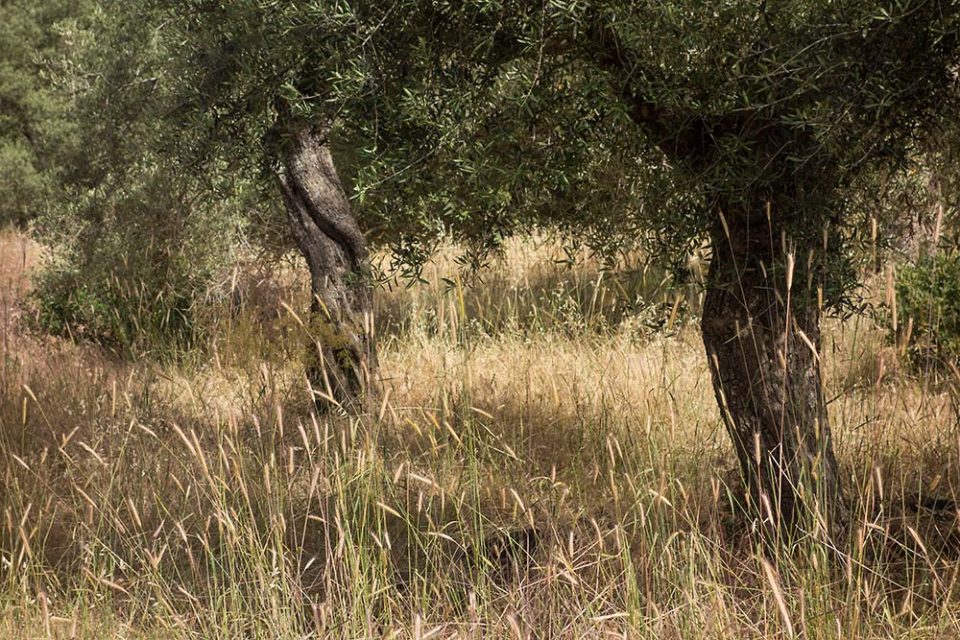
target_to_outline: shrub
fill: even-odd
[[[178,181],[178,176],[162,171],[132,173],[106,197],[100,194],[61,204],[39,218],[33,229],[47,250],[47,259],[37,279],[34,296],[40,328],[48,332],[96,342],[124,355],[164,357],[181,354],[203,342],[204,327],[197,321],[213,282],[229,273],[238,243],[242,237],[241,204],[235,201],[212,203],[197,200]]]
[[[34,295],[39,326],[47,332],[92,341],[126,355],[146,355],[166,356],[191,348],[199,336],[194,321],[194,302],[191,290],[178,291],[176,285],[167,282],[138,280],[118,271],[111,276],[89,281],[81,272],[48,270],[41,275]]]
[[[922,366],[955,365],[960,361],[960,253],[950,252],[923,257],[915,264],[907,266],[901,271],[896,288],[898,307],[898,330],[907,342],[914,363]]]

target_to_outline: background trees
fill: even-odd
[[[170,85],[165,78],[166,49],[158,32],[158,14],[144,8],[121,10],[107,3],[73,4],[67,16],[53,13],[39,31],[55,44],[44,50],[17,49],[24,55],[31,55],[45,75],[32,76],[49,98],[53,117],[70,135],[50,140],[46,148],[52,159],[46,174],[54,188],[32,203],[31,229],[50,249],[37,293],[39,324],[51,332],[92,338],[120,352],[166,356],[197,344],[193,319],[194,303],[209,293],[220,266],[229,261],[240,241],[245,201],[249,201],[251,179],[221,174],[216,177],[195,175],[164,148]],[[48,5],[36,2],[21,15],[30,15]],[[229,182],[229,195],[222,186]]]
[[[75,150],[75,127],[66,114],[69,99],[51,86],[58,60],[63,54],[63,38],[69,38],[73,20],[90,9],[84,2],[62,2],[52,0],[39,3],[12,1],[0,4],[0,186],[0,224],[16,223],[22,225],[47,210],[49,200],[59,187],[59,171],[65,158]]]

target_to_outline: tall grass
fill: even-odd
[[[683,308],[696,308],[696,291],[680,296],[649,269],[626,264],[627,275],[604,275],[588,260],[565,267],[555,246],[518,243],[477,282],[466,285],[443,255],[424,271],[428,283],[382,291],[378,299],[385,393],[375,414],[364,419],[314,416],[298,360],[304,340],[290,314],[303,302],[293,282],[275,304],[218,315],[206,361],[188,366],[117,361],[92,348],[30,336],[16,317],[27,286],[30,247],[9,234],[0,241],[0,332],[0,636],[72,638],[412,638],[697,637],[935,638],[960,636],[958,514],[927,498],[951,501],[959,481],[957,408],[949,386],[933,387],[897,366],[898,352],[868,317],[830,324],[822,353],[845,483],[857,506],[847,564],[838,571],[816,545],[765,556],[740,505],[735,463],[716,408],[698,336]]]

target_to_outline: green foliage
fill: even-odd
[[[619,2],[437,2],[433,0],[266,2],[259,0],[152,0],[136,3],[101,0],[80,19],[57,22],[62,45],[54,86],[68,104],[78,143],[58,155],[57,184],[65,197],[37,221],[38,234],[58,255],[49,265],[99,291],[116,275],[109,265],[126,264],[123,277],[164,299],[165,282],[177,283],[186,299],[193,301],[239,241],[250,239],[283,252],[291,243],[282,228],[276,178],[286,125],[303,122],[328,131],[338,169],[352,192],[362,226],[374,244],[393,249],[397,262],[416,271],[440,237],[454,237],[467,247],[464,261],[476,266],[509,235],[553,228],[609,256],[629,244],[644,243],[680,271],[686,253],[720,228],[719,211],[748,220],[769,216],[770,236],[798,248],[794,280],[824,292],[827,303],[842,302],[854,281],[849,255],[863,226],[865,195],[887,176],[903,177],[906,164],[923,153],[946,167],[940,134],[958,113],[956,82],[960,7],[954,0],[828,0]],[[8,164],[10,200],[31,202],[48,187],[47,173],[24,160],[30,147],[20,138],[0,146],[0,157],[21,158]],[[128,260],[166,242],[165,258]],[[25,4],[15,10],[18,20],[37,14]],[[887,206],[880,214],[896,219],[900,210]],[[74,308],[63,299],[49,309]]]
[[[92,287],[78,274],[59,271],[45,274],[39,281],[41,286],[37,295],[38,321],[46,331],[79,339],[93,338],[101,345],[123,354],[147,354],[165,356],[193,346],[195,335],[190,322],[191,313],[190,300],[179,295],[175,284],[166,283],[126,282],[117,278],[111,281],[94,282]]]
[[[445,234],[466,242],[478,257],[509,235],[538,227],[561,228],[606,251],[640,238],[673,260],[716,228],[720,208],[758,217],[772,201],[772,226],[800,246],[826,254],[796,264],[818,280],[838,275],[823,287],[838,302],[851,284],[843,264],[856,218],[849,190],[862,174],[900,166],[921,141],[956,111],[956,92],[949,75],[957,60],[958,6],[948,0],[723,2],[648,2],[522,3],[395,1],[280,3],[157,0],[152,6],[170,17],[164,24],[180,82],[179,147],[195,159],[225,158],[252,166],[271,162],[262,145],[282,112],[332,129],[338,163],[355,187],[359,216],[375,241],[394,246],[400,262],[417,263],[429,254],[433,239]]]
[[[0,225],[10,223],[24,225],[46,204],[46,198],[52,187],[48,178],[34,163],[35,157],[32,148],[22,142],[8,141],[0,143]]]
[[[213,281],[223,275],[236,241],[236,230],[229,226],[234,222],[228,212],[213,209],[200,216],[185,193],[165,173],[134,174],[135,179],[112,194],[108,201],[93,200],[73,208],[63,208],[44,218],[42,224],[51,226],[45,237],[50,238],[52,255],[37,281],[36,291],[41,327],[51,332],[95,341],[124,354],[168,356],[197,345],[203,336],[202,310]],[[97,223],[78,215],[89,210],[99,215]]]
[[[70,43],[57,67],[57,86],[72,96],[68,115],[75,123],[80,152],[60,158],[61,197],[34,221],[35,236],[46,245],[49,256],[37,284],[40,323],[48,330],[97,341],[125,353],[167,354],[192,345],[203,329],[196,317],[214,282],[229,272],[231,257],[240,244],[250,190],[231,177],[231,194],[221,194],[222,175],[213,170],[208,176],[177,165],[162,152],[163,112],[170,108],[166,79],[162,73],[164,52],[156,35],[156,25],[147,14],[133,11],[110,12],[104,4],[72,25]]]
[[[87,3],[63,0],[7,0],[0,4],[0,226],[9,223],[24,225],[46,209],[52,199],[59,195],[59,171],[63,154],[69,154],[74,141],[73,127],[67,114],[68,97],[50,82],[51,70],[64,47],[63,30],[70,21],[87,10]]]
[[[914,265],[907,266],[900,271],[896,288],[899,330],[908,335],[911,353],[919,364],[940,363],[960,364],[960,253],[950,252],[924,257]]]

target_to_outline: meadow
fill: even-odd
[[[856,506],[841,567],[830,561],[821,545],[802,542],[773,556],[762,547],[741,504],[736,462],[717,408],[697,327],[698,287],[675,288],[639,255],[626,256],[612,272],[585,255],[571,264],[555,240],[517,239],[477,277],[462,275],[451,248],[426,265],[420,282],[390,281],[376,296],[383,391],[367,416],[315,415],[303,373],[305,285],[291,270],[267,280],[236,272],[223,286],[242,295],[212,296],[201,350],[158,357],[123,358],[85,341],[42,336],[31,323],[30,275],[42,256],[36,246],[17,232],[0,234],[0,637],[7,638],[939,638],[960,637],[960,516],[952,502],[960,483],[960,414],[956,377],[919,373],[907,366],[902,347],[889,339],[881,311],[827,322],[821,356],[845,490]],[[866,299],[883,300],[889,283],[883,273],[867,279]]]

